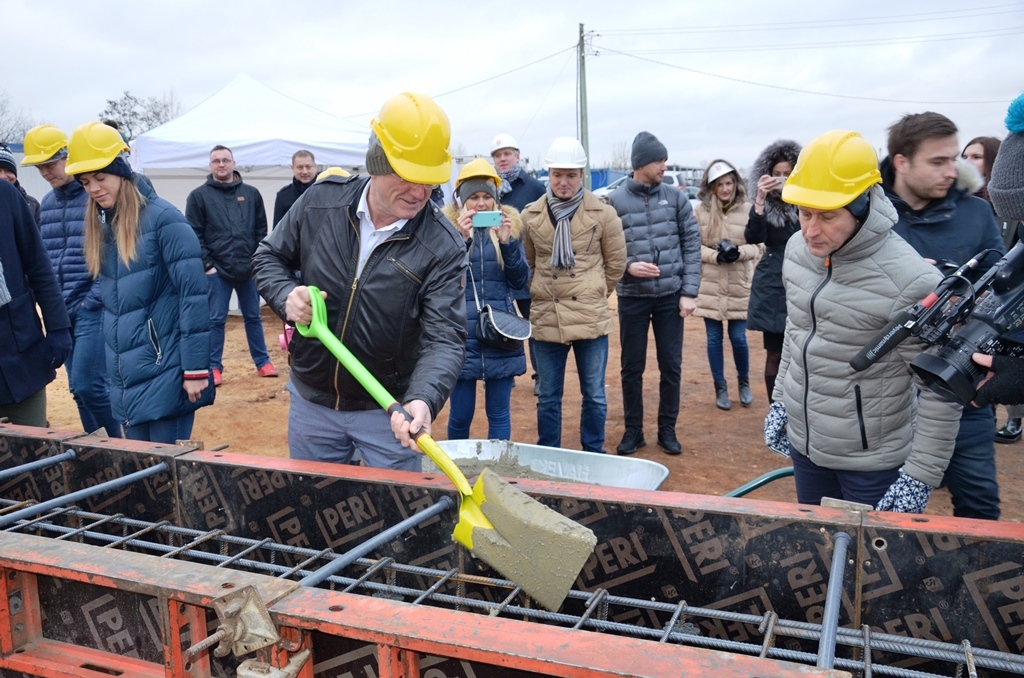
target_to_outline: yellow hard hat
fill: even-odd
[[[501,187],[501,179],[493,166],[486,159],[478,158],[464,165],[459,173],[456,182],[456,188],[466,180],[471,178],[480,177],[490,179],[495,182],[495,188]]]
[[[23,141],[25,157],[20,162],[20,166],[32,166],[46,164],[52,161],[53,156],[68,145],[68,138],[62,131],[52,125],[42,125],[30,129],[26,134]]]
[[[842,130],[833,130],[823,134],[804,146],[798,158],[796,166],[786,182],[781,196],[784,201],[795,205],[824,210],[831,210],[847,206],[874,184],[881,182],[877,156],[873,147],[857,132]]]
[[[329,176],[349,177],[351,174],[340,167],[332,166],[327,168],[318,174],[315,181],[319,181]]]
[[[72,134],[68,146],[68,156],[65,172],[70,175],[79,175],[104,169],[112,163],[122,152],[130,149],[117,130],[100,122],[90,122],[77,127]]]
[[[431,185],[444,184],[451,179],[451,156],[449,150],[450,126],[447,114],[426,94],[405,92],[390,98],[382,107],[370,124],[392,168],[399,177],[411,183]]]

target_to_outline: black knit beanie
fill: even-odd
[[[659,141],[654,135],[642,130],[635,138],[632,145],[631,156],[632,169],[635,170],[653,162],[667,160],[668,155],[666,146]]]

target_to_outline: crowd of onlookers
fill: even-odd
[[[684,319],[702,318],[717,408],[753,405],[747,330],[763,334],[767,445],[793,459],[801,503],[834,496],[891,510],[922,511],[932,488],[947,484],[957,516],[999,518],[994,443],[1021,439],[1021,410],[1014,408],[998,432],[992,407],[958,407],[923,389],[906,366],[925,347],[913,340],[861,373],[848,360],[880,329],[978,251],[1004,252],[1016,242],[1018,213],[997,214],[990,201],[1000,140],[981,136],[960,147],[954,122],[936,112],[906,115],[891,126],[883,160],[856,132],[832,131],[805,144],[780,139],[764,147],[746,178],[728,158],[708,163],[693,208],[685,191],[663,182],[669,150],[655,135],[642,130],[632,142],[630,179],[602,200],[584,188],[586,153],[576,138],[556,137],[545,154],[546,187],[522,167],[515,138],[499,133],[487,159],[462,166],[448,205],[435,189],[452,177],[449,119],[426,95],[405,93],[388,100],[374,119],[362,177],[334,168],[319,174],[313,153],[299,149],[292,158],[293,180],[278,192],[270,222],[259,191],[245,183],[227,146],[211,149],[208,180],[189,194],[184,215],[157,195],[150,182],[131,170],[128,145],[115,126],[93,121],[67,135],[49,124],[31,129],[25,137],[22,167],[35,166],[53,190],[37,203],[20,188],[13,154],[0,149],[0,305],[3,352],[0,356],[0,414],[19,424],[46,425],[46,385],[63,364],[85,430],[167,443],[190,436],[196,409],[212,403],[223,378],[224,329],[231,295],[236,294],[257,375],[277,377],[264,341],[260,297],[287,323],[311,322],[311,285],[324,297],[330,329],[402,405],[386,413],[320,342],[289,332],[289,451],[293,458],[349,462],[357,455],[369,466],[419,470],[413,439],[448,404],[448,439],[468,437],[481,381],[490,438],[511,438],[510,399],[515,377],[530,372],[536,384],[538,445],[561,446],[564,376],[570,350],[576,363],[582,398],[579,441],[586,452],[605,453],[606,372],[613,321],[609,297],[616,293],[624,431],[615,452],[628,456],[646,445],[643,391],[649,332],[653,330],[658,370],[657,443],[667,455],[684,452],[677,434]],[[726,367],[726,337],[733,361]]]

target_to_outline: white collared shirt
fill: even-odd
[[[362,191],[358,205],[356,215],[359,220],[360,240],[360,250],[356,276],[358,280],[367,261],[375,248],[387,239],[392,232],[402,228],[407,223],[408,219],[401,219],[390,225],[378,228],[372,222],[368,208],[367,197],[372,178]]]

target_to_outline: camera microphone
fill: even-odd
[[[859,372],[865,370],[894,348],[911,334],[911,329],[916,321],[916,316],[910,310],[903,312],[872,339],[849,363],[854,370]]]

